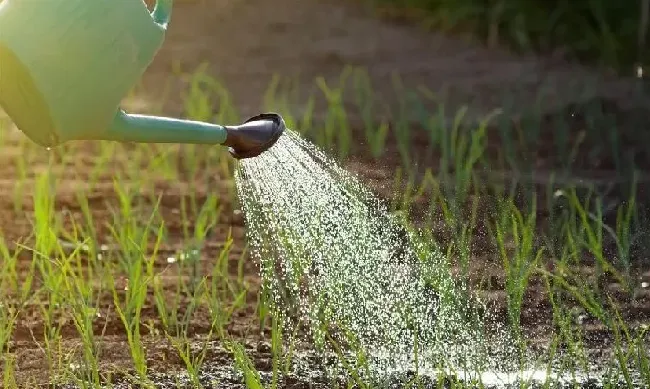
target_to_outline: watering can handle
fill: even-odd
[[[173,0],[156,0],[156,5],[155,3],[154,9],[152,13],[152,16],[155,22],[165,29],[166,29],[169,23],[171,17],[171,13],[173,4]]]

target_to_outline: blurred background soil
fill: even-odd
[[[623,107],[647,105],[647,101],[640,100],[637,81],[633,79],[622,79],[611,72],[601,71],[570,63],[554,56],[518,55],[498,47],[488,48],[478,43],[440,33],[429,32],[416,26],[380,18],[359,1],[327,0],[310,1],[300,0],[178,0],[175,6],[166,42],[143,79],[144,100],[157,101],[166,86],[170,98],[166,109],[173,114],[181,114],[180,93],[186,85],[177,79],[171,79],[175,67],[190,72],[205,63],[207,73],[223,82],[232,94],[236,106],[244,117],[258,113],[265,92],[274,74],[299,78],[301,95],[306,96],[316,90],[315,77],[320,76],[335,84],[347,64],[367,68],[378,98],[389,104],[397,102],[392,80],[394,72],[399,75],[407,87],[423,86],[434,92],[445,105],[451,117],[461,107],[467,104],[469,117],[480,119],[497,108],[508,109],[516,116],[528,111],[534,106],[540,106],[542,111],[556,111],[572,103],[579,103],[598,97],[615,101]],[[345,93],[344,98],[351,99],[353,94]]]

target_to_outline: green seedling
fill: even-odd
[[[255,368],[252,362],[246,353],[246,351],[242,345],[236,342],[228,342],[228,348],[233,352],[236,367],[243,373],[246,388],[251,389],[263,389],[264,385],[262,384],[260,374]]]
[[[353,83],[355,90],[356,103],[360,111],[364,126],[365,139],[373,158],[378,159],[384,154],[387,137],[389,133],[389,124],[385,121],[381,121],[380,125],[376,125],[375,118],[376,113],[375,109],[376,103],[373,89],[370,78],[367,71],[361,68],[354,69],[354,78]]]
[[[522,341],[520,321],[521,309],[529,280],[541,258],[543,250],[535,247],[534,235],[536,208],[534,204],[530,215],[525,216],[509,201],[503,205],[503,215],[496,225],[495,237],[506,276],[506,291],[508,295],[508,312],[512,327],[519,341]],[[511,242],[514,247],[512,251],[506,249],[506,241]]]
[[[413,158],[410,151],[412,135],[411,134],[410,113],[407,107],[409,106],[410,100],[414,98],[412,92],[406,89],[400,77],[397,73],[393,72],[391,79],[393,86],[395,92],[399,98],[397,113],[393,115],[395,119],[393,131],[395,136],[397,146],[401,159],[403,169],[408,168],[407,174],[412,174],[412,167]]]
[[[352,150],[351,145],[352,140],[350,127],[346,112],[343,105],[343,92],[348,78],[351,72],[351,68],[347,67],[340,77],[338,87],[332,88],[327,84],[325,78],[321,77],[316,79],[317,84],[324,95],[328,104],[327,115],[324,126],[324,130],[319,139],[321,144],[330,149],[337,146],[338,157],[342,159],[346,158]]]

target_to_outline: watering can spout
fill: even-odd
[[[143,143],[168,143],[220,145],[228,147],[232,156],[238,159],[256,157],[274,145],[285,130],[285,123],[281,116],[275,113],[265,113],[255,116],[236,126],[225,126],[203,122],[162,117],[133,114],[128,114],[121,109],[116,115],[109,130],[102,134],[101,140]]]
[[[115,116],[110,128],[105,133],[101,134],[101,140],[142,143],[181,143],[204,144],[223,144],[227,137],[225,127],[219,125],[187,120],[135,114],[129,114],[120,109]]]

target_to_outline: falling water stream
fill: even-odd
[[[486,317],[479,316],[476,302],[470,302],[469,294],[451,275],[444,256],[415,238],[395,219],[384,205],[351,174],[315,146],[289,129],[274,147],[257,158],[242,160],[236,172],[237,186],[252,253],[260,264],[265,292],[269,296],[272,308],[283,317],[290,330],[299,322],[303,323],[313,345],[332,354],[338,350],[333,344],[346,344],[357,360],[360,351],[366,356],[368,369],[376,380],[391,372],[451,370],[485,378],[485,372],[503,371],[521,365],[503,366],[504,361],[516,361],[514,345],[503,331],[490,324],[490,333],[485,331]]]

